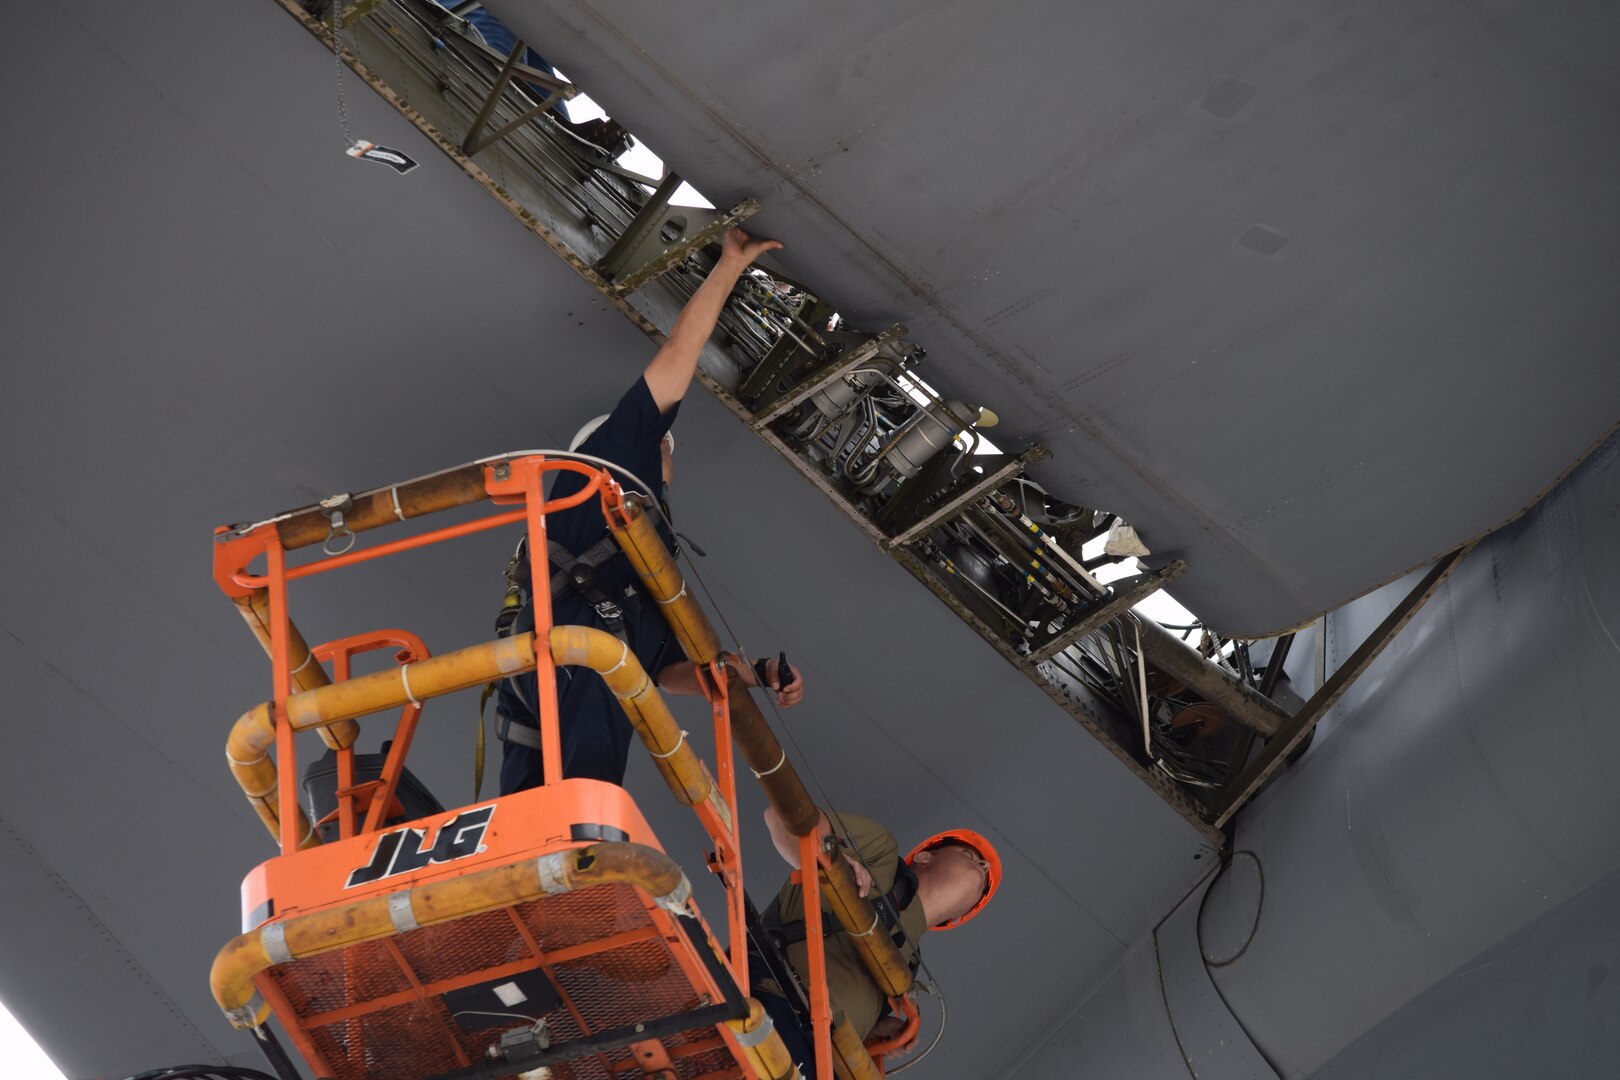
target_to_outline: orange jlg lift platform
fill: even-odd
[[[807,930],[810,1004],[820,1080],[881,1077],[883,1058],[916,1040],[916,1011],[903,1001],[913,977],[854,879],[821,830],[822,816],[751,696],[722,665],[719,639],[641,506],[627,498],[608,472],[574,460],[529,454],[485,461],[242,526],[215,530],[214,573],[272,659],[272,698],[243,714],[229,734],[229,766],[282,852],[253,870],[243,884],[244,933],[220,950],[211,972],[213,994],[233,1025],[253,1031],[278,1072],[298,1074],[266,1022],[273,1012],[315,1075],[334,1078],[633,1077],[782,1080],[796,1071],[760,1003],[748,996],[747,937],[732,742],[800,844]],[[433,657],[412,633],[384,629],[310,647],[288,615],[289,583],[379,557],[505,525],[526,524],[532,551],[545,552],[545,515],[598,498],[613,534],[702,676],[715,727],[715,771],[697,757],[647,674],[622,640],[594,628],[551,625],[550,595],[533,595],[536,630]],[[432,698],[532,670],[538,678],[544,786],[401,823],[399,787],[422,706]],[[691,900],[689,884],[624,789],[600,781],[562,778],[555,666],[585,665],[606,679],[677,800],[693,809],[714,845],[711,864],[728,897],[723,951]],[[902,1036],[867,1048],[848,1026],[834,1024],[826,990],[820,898],[824,896],[876,982],[905,1007],[910,1023]],[[337,753],[337,839],[325,844],[299,804],[295,734],[309,730]],[[473,521],[290,566],[286,553],[328,541],[488,499],[502,509]],[[380,777],[357,783],[354,747],[361,716],[401,710]],[[397,649],[398,667],[351,677],[352,657],[374,649]],[[565,471],[584,475],[584,490],[562,499],[544,499],[546,475]]]

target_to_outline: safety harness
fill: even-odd
[[[764,968],[807,1032],[813,1028],[809,999],[788,956],[788,947],[806,940],[806,922],[802,919],[785,922],[780,917],[780,895],[772,899],[763,913],[758,912],[750,899],[745,904],[750,937],[756,953]],[[898,862],[894,884],[888,892],[870,900],[897,948],[904,955],[907,938],[900,925],[899,916],[915,899],[918,882],[913,868],[903,859]],[[835,919],[823,919],[823,939],[845,932]],[[914,977],[920,965],[920,952],[913,949],[909,964]]]
[[[550,592],[554,601],[573,591],[592,607],[606,630],[627,643],[624,609],[620,602],[607,594],[598,580],[598,569],[621,551],[613,535],[609,533],[577,557],[556,539],[548,542],[549,562],[555,569],[550,579]],[[526,534],[519,542],[505,572],[509,585],[495,623],[496,637],[510,637],[520,613],[528,602],[532,579],[528,538]],[[539,730],[520,723],[514,724],[510,716],[502,714],[495,734],[502,741],[540,750],[542,746]],[[506,680],[520,700],[533,712],[533,705],[524,698],[520,682],[515,677]],[[486,687],[480,703],[480,717],[487,701],[499,684],[498,679]],[[477,779],[481,783],[482,747],[480,742]]]
[[[610,532],[577,557],[558,541],[550,540],[547,545],[550,565],[557,567],[550,578],[550,593],[554,601],[573,590],[593,608],[607,630],[624,641],[625,637],[623,606],[603,590],[597,578],[598,569],[622,550]],[[528,592],[532,582],[529,564],[528,538],[526,534],[519,542],[505,571],[509,584],[501,613],[495,622],[498,636],[507,636],[521,609],[528,601]]]
[[[551,564],[558,567],[551,577],[550,590],[554,601],[572,589],[591,605],[607,630],[625,642],[624,612],[619,603],[604,592],[597,579],[598,568],[621,551],[613,535],[608,534],[577,557],[558,541],[550,541],[547,546]],[[528,543],[526,536],[521,545],[526,556]]]

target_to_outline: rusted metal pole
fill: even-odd
[[[440,474],[355,496],[351,507],[342,513],[346,530],[358,533],[407,519],[488,499],[481,464],[469,464]],[[331,532],[332,526],[326,512],[317,506],[298,510],[275,525],[283,548],[291,550],[322,543]]]
[[[640,506],[626,502],[622,511],[623,520],[610,522],[611,531],[646,590],[655,602],[689,658],[700,665],[708,665],[720,655],[720,641],[708,618],[688,591],[682,573],[670,555],[650,518]]]
[[[820,812],[792,764],[786,761],[784,749],[761,713],[749,690],[733,675],[728,680],[733,740],[773,806],[790,832],[797,837],[807,835],[815,829],[820,817]]]
[[[677,800],[691,806],[707,805],[730,830],[733,824],[731,810],[716,786],[707,769],[686,738],[653,681],[624,641],[596,628],[565,626],[551,629],[551,656],[558,665],[581,665],[598,672],[615,695]]]
[[[1154,621],[1139,615],[1142,650],[1155,667],[1184,684],[1221,709],[1234,721],[1267,737],[1274,735],[1289,718],[1289,713],[1209,660]]]
[[[330,678],[320,663],[315,660],[305,639],[295,624],[288,619],[288,662],[291,669],[291,687],[294,692],[313,690],[330,684]],[[272,656],[268,589],[257,589],[247,595],[233,599],[241,615],[267,655]],[[354,745],[359,733],[359,725],[352,720],[320,728],[320,737],[329,748],[338,750]]]
[[[293,694],[287,701],[288,720],[295,731],[317,730],[352,725],[355,718],[487,683],[535,668],[534,634],[526,633]],[[677,799],[685,805],[710,807],[729,827],[732,813],[635,655],[618,639],[596,628],[564,626],[551,628],[549,646],[555,664],[585,666],[602,674]],[[230,731],[226,753],[233,774],[272,835],[278,835],[279,823],[275,799],[278,788],[278,769],[268,756],[276,738],[268,701],[243,714]],[[307,844],[320,842],[300,810],[297,831]]]
[[[648,592],[658,602],[679,641],[693,659],[706,664],[719,655],[719,640],[707,616],[689,595],[683,577],[647,516],[637,505],[626,504],[621,521],[612,522],[613,532]],[[789,831],[800,838],[814,833],[822,816],[749,691],[733,673],[728,678],[732,739]],[[891,996],[901,995],[912,985],[911,971],[887,934],[871,932],[879,924],[876,909],[860,894],[852,872],[841,860],[834,860],[830,870],[823,869],[821,878],[831,909],[850,937],[875,983]]]

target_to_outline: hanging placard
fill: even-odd
[[[379,162],[392,168],[400,174],[407,173],[418,167],[418,163],[401,151],[362,140],[356,140],[347,151],[350,156],[358,159]]]

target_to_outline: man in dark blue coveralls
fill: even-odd
[[[736,282],[757,256],[782,246],[774,240],[755,240],[735,227],[724,238],[720,260],[680,314],[665,343],[611,412],[583,428],[573,449],[620,465],[615,477],[627,493],[635,491],[661,500],[672,471],[673,438],[669,432],[696,370],[697,361]],[[610,628],[599,611],[605,598],[621,611],[623,636],[641,663],[666,693],[700,693],[695,672],[654,602],[640,594],[640,582],[624,555],[616,552],[595,569],[594,599],[569,586],[553,597],[553,624]],[[623,782],[632,730],[620,704],[598,674],[580,667],[561,667],[557,674],[563,776]],[[500,683],[496,700],[504,746],[500,788],[502,795],[540,785],[543,776],[535,706],[537,679],[532,672]],[[547,536],[577,558],[594,548],[608,533],[598,500],[593,498],[574,508],[547,516]],[[764,679],[784,708],[801,701],[804,683],[796,671],[788,685],[781,687],[776,659],[765,662]],[[586,481],[576,473],[562,473],[549,497],[559,498],[580,490]],[[727,662],[747,686],[760,685],[754,667],[732,657]],[[526,633],[534,628],[532,605],[523,605],[511,632]],[[528,587],[545,588],[558,567],[552,565]],[[661,518],[656,527],[665,544],[673,550],[673,538]]]

